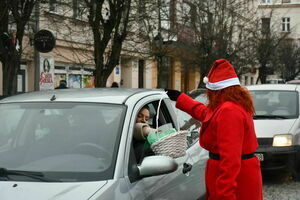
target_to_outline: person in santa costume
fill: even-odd
[[[209,158],[206,164],[206,172],[205,176],[206,188],[206,199],[211,200],[259,200],[263,199],[262,190],[262,179],[260,167],[260,162],[254,154],[258,146],[252,115],[255,111],[250,93],[245,88],[241,87],[236,73],[232,65],[226,59],[220,59],[215,61],[209,73],[204,79],[207,89],[206,93],[209,101],[207,106],[200,102],[194,100],[185,94],[175,90],[166,90],[170,99],[176,101],[176,107],[186,112],[196,119],[202,122],[200,133],[200,145],[204,148],[209,151]]]

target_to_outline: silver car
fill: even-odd
[[[174,107],[165,92],[160,90],[123,89],[117,88],[104,88],[100,89],[67,89],[27,93],[0,100],[0,200],[22,199],[39,200],[47,199],[68,200],[81,200],[85,199],[94,200],[123,199],[121,200],[144,199],[199,199],[204,198],[205,192],[204,168],[208,157],[207,152],[199,146],[197,133],[192,131],[188,137],[188,146],[185,156],[177,158],[158,155],[143,155],[141,159],[137,159],[137,154],[143,154],[140,149],[136,149],[133,144],[133,130],[137,113],[144,105],[148,105],[151,111],[151,117],[159,115],[158,121],[160,125],[168,125],[179,130],[179,124]],[[162,99],[159,111],[157,110],[158,102]],[[154,125],[155,120],[149,121]]]

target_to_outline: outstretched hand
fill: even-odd
[[[167,93],[167,94],[171,100],[176,101],[177,101],[178,98],[181,93],[180,91],[176,90],[169,89],[165,89],[165,90]]]

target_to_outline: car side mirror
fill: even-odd
[[[149,156],[144,158],[141,164],[137,166],[139,170],[139,175],[142,177],[154,176],[164,174],[170,173],[176,171],[178,167],[178,165],[173,158],[166,156],[161,156],[157,155],[155,156]]]

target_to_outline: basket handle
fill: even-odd
[[[156,119],[156,129],[157,131],[155,133],[159,132],[158,131],[158,125],[159,113],[161,104],[163,97],[162,95],[161,98],[160,98],[157,110]],[[179,121],[180,120],[176,119],[178,128],[179,128],[179,132],[180,130],[180,126]],[[178,117],[178,109],[176,112],[176,113]],[[166,95],[168,91],[165,91],[165,93]]]
[[[158,123],[160,108],[163,97],[162,95],[161,98],[160,98],[157,110],[156,117],[156,130],[159,130],[158,129]],[[155,132],[157,133],[158,131]]]

